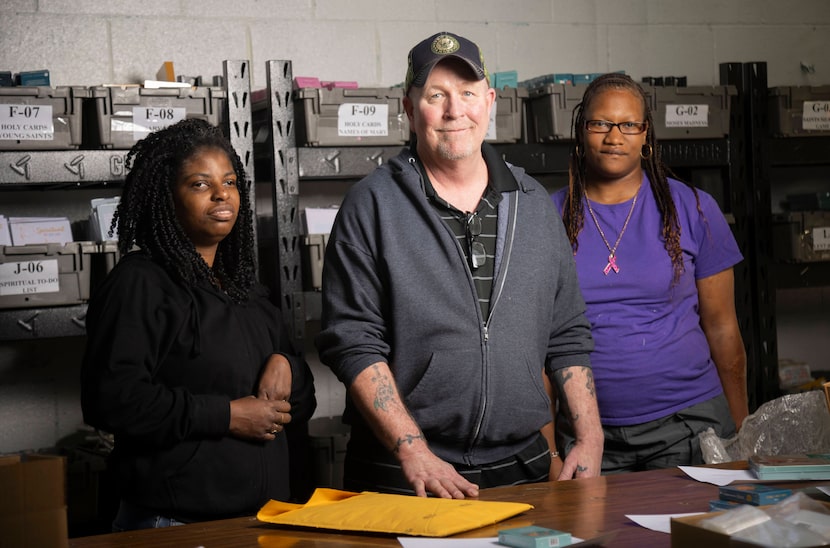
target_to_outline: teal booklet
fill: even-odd
[[[830,453],[823,454],[798,454],[769,456],[755,455],[749,457],[749,467],[756,477],[763,480],[830,480]]]

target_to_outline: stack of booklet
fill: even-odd
[[[749,457],[749,468],[760,480],[830,480],[830,453],[826,454],[811,454],[777,455],[773,456],[755,455]]]

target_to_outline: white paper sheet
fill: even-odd
[[[403,548],[436,548],[440,547],[463,548],[490,548],[504,546],[498,543],[498,537],[472,538],[437,538],[415,537],[398,537],[397,539]],[[582,538],[572,536],[571,546],[583,540]]]
[[[748,470],[730,470],[690,466],[678,466],[682,471],[695,480],[720,486],[728,485],[734,481],[745,481],[749,480],[753,481],[758,479]]]
[[[670,533],[670,522],[671,518],[677,518],[702,514],[703,512],[696,512],[692,513],[670,514],[636,515],[626,515],[627,518],[641,526],[651,530],[666,533]]]

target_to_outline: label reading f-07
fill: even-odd
[[[0,140],[32,140],[43,141],[54,140],[54,128],[51,105],[1,104],[0,105]]]

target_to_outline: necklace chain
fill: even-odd
[[[591,217],[598,230],[601,237],[606,246],[609,251],[608,262],[603,271],[606,276],[612,269],[615,273],[619,273],[619,267],[616,261],[616,251],[627,228],[637,202],[640,187],[639,186],[622,228],[613,247],[610,244],[606,237],[590,204],[590,200],[585,192],[586,203]]]

